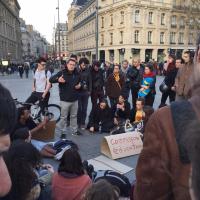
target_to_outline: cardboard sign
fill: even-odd
[[[32,139],[39,140],[43,141],[48,140],[54,139],[55,128],[56,126],[56,121],[50,121],[46,124],[45,128],[40,130],[32,135]]]
[[[102,153],[110,158],[115,159],[126,157],[133,155],[140,154],[141,151],[143,146],[143,143],[141,139],[140,134],[139,132],[130,132],[128,133],[119,134],[117,135],[105,136],[102,141],[101,146],[101,153]]]

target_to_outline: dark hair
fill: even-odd
[[[43,57],[40,57],[37,61],[37,63],[46,62],[48,61]]]
[[[143,98],[139,98],[135,101],[141,101],[141,102],[144,107],[145,103],[145,99]]]
[[[58,171],[59,173],[64,172],[78,175],[79,176],[84,174],[84,169],[81,158],[79,154],[77,149],[75,148],[71,148],[68,150],[66,150],[61,159],[60,166],[59,164]]]
[[[29,135],[29,130],[26,126],[26,128],[22,128],[18,129],[13,133],[15,134],[12,134],[12,139],[11,137],[12,141],[17,140],[21,140],[26,141],[24,140],[28,139]]]
[[[79,65],[81,65],[83,63],[87,65],[88,63],[89,65],[89,60],[86,58],[81,58],[79,61]]]
[[[192,63],[193,62],[194,54],[193,52],[188,50],[189,51],[185,51],[184,54],[188,54],[190,58],[190,63]]]
[[[4,154],[4,158],[10,175],[12,183],[12,187],[11,190],[8,195],[12,198],[9,199],[25,200],[30,192],[33,186],[37,179],[37,177],[34,171],[35,168],[39,165],[41,161],[41,157],[39,152],[31,143],[27,143],[23,141],[17,141],[13,142],[9,150],[9,151]]]
[[[85,200],[118,200],[119,198],[119,192],[120,194],[119,188],[116,187],[111,185],[108,181],[101,179],[95,183],[86,191]]]
[[[122,64],[126,62],[128,64],[129,63],[128,60],[124,60],[123,59]]]
[[[175,62],[176,56],[174,54],[169,54],[168,58],[169,57],[171,57]]]
[[[99,69],[100,65],[100,62],[98,61],[93,61],[92,67],[94,68],[96,65]]]
[[[154,66],[152,62],[148,62],[145,66],[146,68],[147,66],[150,70],[152,72],[154,68]]]
[[[67,65],[70,61],[71,62],[77,63],[76,62],[75,60],[70,58],[67,62]]]
[[[9,91],[10,90],[8,90],[0,84],[0,135],[10,134],[13,130],[15,126],[16,122],[17,116],[16,106],[14,101]]]
[[[17,110],[17,120],[19,121],[21,116],[24,115],[24,111],[29,110],[27,107],[19,107]]]
[[[73,54],[71,54],[70,59],[72,58],[73,59],[77,60],[77,55]]]
[[[99,103],[100,105],[100,103],[104,103],[108,105],[108,103],[107,99],[104,98],[100,100]]]

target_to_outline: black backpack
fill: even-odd
[[[120,191],[120,196],[123,197],[130,197],[131,189],[131,185],[128,178],[125,176],[117,172],[110,170],[102,171],[104,170],[100,171],[102,170],[96,172],[96,175],[94,179],[94,182],[98,182],[97,181],[102,179],[106,180],[111,184],[114,186],[118,187]]]

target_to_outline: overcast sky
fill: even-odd
[[[47,40],[51,43],[52,43],[52,39],[54,23],[54,17],[56,22],[58,21],[58,17],[56,8],[58,4],[58,0],[18,0],[19,3],[21,7],[20,16],[21,17],[26,21],[26,24],[32,24],[36,30],[40,32],[43,36],[45,36]],[[66,22],[67,20],[67,12],[70,7],[72,0],[60,0],[60,22]]]

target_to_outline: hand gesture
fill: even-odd
[[[61,83],[65,83],[66,82],[64,78],[63,79],[63,74],[60,78],[59,76],[58,82]]]
[[[81,88],[81,84],[80,83],[74,87],[76,88],[74,89],[78,89],[77,90]]]

